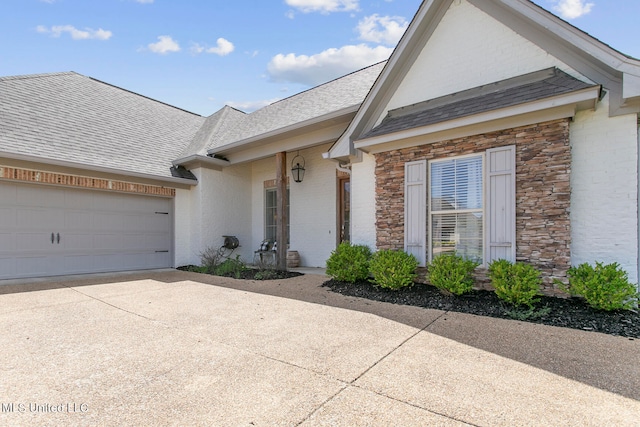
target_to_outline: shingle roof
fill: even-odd
[[[227,126],[223,129],[219,129],[209,137],[209,149],[222,147],[231,143],[259,136],[350,107],[356,107],[360,105],[376,80],[386,62],[381,62],[282,100],[256,111],[241,118],[232,126]]]
[[[387,115],[380,124],[364,135],[360,139],[383,135],[463,117],[560,95],[596,86],[579,80],[556,68],[550,68],[544,70],[486,85],[389,111]]]
[[[0,151],[4,151],[47,159],[74,162],[87,165],[166,177],[171,177],[171,161],[180,155],[206,120],[203,117],[73,72],[0,78]]]

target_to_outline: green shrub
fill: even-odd
[[[414,256],[402,251],[386,250],[382,250],[377,252],[372,256],[369,267],[373,278],[373,282],[382,288],[397,289],[412,285],[416,275],[415,271],[419,263]]]
[[[368,278],[369,274],[369,264],[371,257],[371,251],[366,245],[353,245],[349,242],[342,242],[331,254],[326,263],[326,274],[336,280],[345,282],[354,283],[359,280],[364,280]]]
[[[470,292],[473,288],[474,281],[473,274],[474,269],[480,264],[474,261],[465,259],[461,256],[451,253],[445,253],[434,258],[428,266],[427,280],[433,285],[440,289],[445,290],[455,295],[460,295]]]
[[[585,263],[570,268],[567,272],[569,286],[563,286],[563,289],[572,295],[582,296],[590,306],[597,309],[609,311],[621,309],[632,309],[637,305],[640,298],[636,285],[629,282],[627,273],[621,269],[618,263],[604,264],[597,261],[595,267]]]
[[[514,264],[504,259],[493,261],[489,266],[489,277],[497,295],[501,299],[516,306],[526,306],[531,307],[539,300],[541,281],[540,276],[540,272],[530,265],[519,262]]]
[[[241,278],[242,272],[246,270],[246,266],[244,262],[240,260],[240,256],[238,254],[235,259],[230,258],[221,263],[214,267],[213,272],[214,275],[230,277],[233,277],[238,279]]]

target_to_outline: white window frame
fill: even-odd
[[[482,265],[486,265],[486,226],[487,222],[486,211],[486,178],[485,174],[486,168],[485,152],[482,152],[469,154],[429,160],[428,164],[426,192],[428,211],[427,209],[428,222],[427,226],[428,228],[427,234],[428,256],[429,261],[433,261],[433,215],[445,213],[449,214],[470,213],[475,213],[480,212],[482,215],[482,234],[481,232]],[[432,188],[432,181],[431,177],[432,169],[432,165],[437,163],[474,157],[481,159],[481,168],[482,186],[481,190],[482,198],[482,209],[458,209],[434,212],[432,208],[431,198]]]
[[[275,192],[278,190],[274,187],[268,187],[264,189],[264,201],[263,205],[264,225],[264,239],[269,239],[273,243],[275,240],[275,233],[272,240],[268,235],[268,213],[267,208],[268,192]],[[290,197],[290,193],[288,185],[287,188],[287,207],[286,205],[287,213],[287,227],[286,232],[287,240],[287,244],[289,244],[290,238]]]

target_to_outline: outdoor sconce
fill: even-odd
[[[302,182],[304,177],[305,171],[305,160],[301,155],[300,157],[299,153],[293,158],[292,163],[292,168],[291,170],[293,178],[295,182]]]

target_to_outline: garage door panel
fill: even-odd
[[[78,254],[74,255],[65,255],[63,259],[65,274],[71,274],[88,273],[94,271],[95,269],[94,255],[89,255]]]
[[[13,206],[16,204],[17,192],[17,185],[8,183],[3,183],[0,187],[0,206]]]
[[[15,233],[3,232],[5,233],[0,233],[0,255],[1,257],[3,252],[11,252],[15,251],[16,247],[16,238]]]
[[[81,211],[71,211],[65,213],[65,228],[68,229],[93,230],[93,215],[91,212]]]
[[[18,253],[23,252],[35,252],[47,250],[51,248],[55,249],[55,233],[54,236],[54,243],[52,243],[52,233],[46,232],[15,232],[15,248]]]
[[[0,182],[0,207],[0,278],[31,277],[92,272],[99,272],[168,267],[173,265],[172,247],[173,243],[172,230],[173,225],[171,199],[44,186]],[[50,241],[53,232],[54,242]]]
[[[18,185],[16,195],[16,204],[23,206],[33,206],[51,208],[63,208],[65,205],[65,191],[66,190],[50,186],[26,186]]]
[[[94,248],[94,237],[92,233],[84,232],[86,233],[65,233],[61,238],[61,244],[63,244],[65,250],[75,251],[82,250],[90,250]]]
[[[147,217],[146,225],[146,230],[150,232],[162,232],[168,228],[170,224],[170,215],[154,215]]]
[[[4,224],[4,226],[9,227],[16,227],[16,217],[17,217],[15,208],[7,207],[0,207],[0,224]]]
[[[100,234],[94,236],[94,248],[98,250],[111,250],[115,251],[123,248],[123,240],[122,235],[118,234]]]
[[[124,231],[124,219],[122,215],[118,213],[114,212],[112,213],[96,213],[94,216],[94,229],[100,231]]]
[[[39,256],[31,256],[17,257],[15,260],[15,269],[16,277],[34,277],[40,275],[45,275],[52,271],[55,264],[51,259],[51,258],[45,255]]]
[[[168,250],[170,247],[170,242],[165,235],[146,235],[144,239],[144,247],[148,249],[157,250]]]

